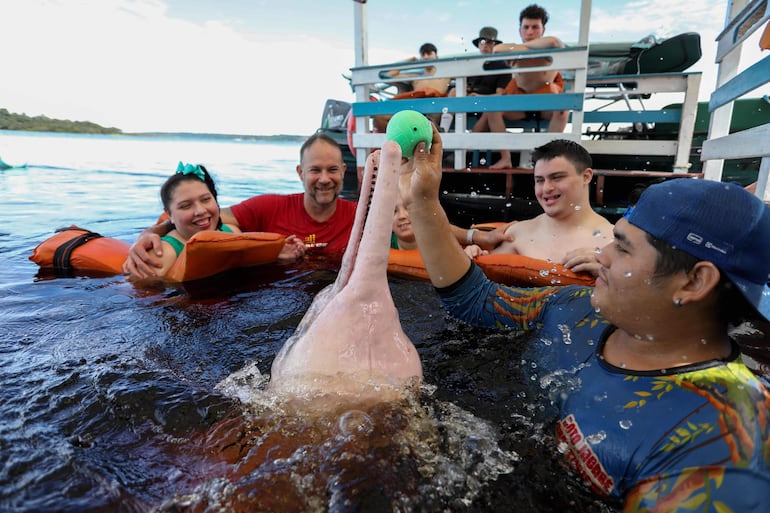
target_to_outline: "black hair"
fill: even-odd
[[[422,55],[429,53],[437,53],[437,49],[435,45],[431,43],[424,43],[419,49],[419,54]]]
[[[737,324],[750,318],[754,310],[740,291],[720,269],[720,280],[716,287],[717,295],[717,314],[723,322]],[[689,273],[700,259],[657,238],[646,232],[647,241],[656,249],[656,260],[653,278],[670,276],[679,272]]]
[[[215,182],[203,164],[199,166],[204,176],[203,180],[194,174],[184,174],[177,172],[167,178],[161,187],[160,191],[160,195],[164,210],[170,212],[171,197],[175,189],[184,181],[195,180],[201,181],[205,184],[215,200],[217,200],[217,192]],[[221,228],[222,222],[220,218],[216,229]]]
[[[532,162],[533,166],[540,160],[551,160],[557,157],[563,157],[571,163],[579,173],[592,166],[592,159],[590,153],[581,145],[573,141],[565,139],[556,139],[534,149],[532,156]]]
[[[549,18],[547,12],[544,8],[536,4],[530,4],[521,11],[519,20],[521,25],[524,18],[531,19],[541,19],[544,28]]]

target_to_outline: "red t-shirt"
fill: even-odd
[[[356,203],[342,199],[337,199],[335,212],[327,222],[318,222],[311,218],[304,209],[302,193],[288,195],[268,194],[253,197],[231,207],[232,212],[238,222],[239,228],[245,232],[257,231],[278,233],[284,235],[295,235],[303,239],[306,244],[327,244],[322,250],[328,253],[343,252],[348,242],[355,217]]]

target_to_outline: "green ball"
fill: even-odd
[[[413,156],[415,148],[419,142],[424,141],[429,150],[433,136],[432,126],[429,120],[421,113],[411,110],[404,110],[394,114],[388,123],[386,130],[386,139],[398,143],[401,148],[403,157],[410,158]]]

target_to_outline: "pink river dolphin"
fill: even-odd
[[[401,149],[396,142],[387,141],[381,150],[370,155],[365,165],[364,182],[349,243],[336,281],[317,295],[295,332],[285,343],[272,364],[270,391],[304,397],[329,396],[346,397],[351,401],[375,401],[394,400],[410,390],[414,391],[422,378],[422,367],[416,349],[402,329],[387,281],[387,270],[393,214],[398,194],[398,171],[401,165]],[[374,193],[370,194],[370,183],[374,183]]]

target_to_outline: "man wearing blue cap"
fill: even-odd
[[[528,380],[536,386],[532,397],[545,397],[559,450],[596,493],[621,501],[624,511],[765,511],[770,501],[770,391],[742,362],[739,347],[728,335],[728,325],[751,317],[770,320],[770,208],[739,186],[705,180],[675,179],[648,187],[632,210],[614,226],[614,240],[598,254],[600,268],[595,287],[551,287],[532,289],[509,287],[489,281],[456,243],[438,199],[441,173],[441,140],[436,129],[430,151],[419,145],[414,159],[403,165],[400,187],[422,257],[447,310],[459,319],[484,327],[508,326],[537,332],[521,351]]]

